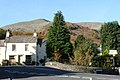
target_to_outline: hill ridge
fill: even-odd
[[[48,25],[53,25],[51,24],[52,22],[51,21],[44,19],[33,19],[35,20],[27,21],[19,22],[12,24],[1,27],[4,29],[17,30],[15,31],[22,29],[20,30],[32,31],[30,29],[26,29],[29,25],[29,28],[32,28],[33,30],[33,27],[38,29],[39,30],[38,28],[40,28],[40,29],[47,26],[48,28]],[[71,22],[67,22],[68,26],[70,24],[72,24],[73,27],[74,25],[77,26],[75,25],[80,26],[87,27],[91,29],[100,30],[102,24],[103,26],[103,23],[99,22],[79,22],[73,23]]]
[[[103,23],[97,22],[77,22],[79,23],[66,22],[66,27],[70,30],[71,34],[71,39],[74,40],[75,40],[78,35],[84,35],[85,37],[90,39],[94,41],[94,42],[99,44],[100,43],[99,36],[99,31],[101,27],[102,24],[103,26]],[[35,31],[34,30],[38,31],[36,32],[44,32],[45,34],[47,33],[50,26],[52,26],[52,22],[49,21],[45,19],[37,19],[35,20],[23,22],[20,22],[13,24],[2,27],[2,28],[8,30],[6,29],[10,29],[12,31],[23,32],[21,33],[26,32],[30,33]]]
[[[50,21],[45,19],[36,19],[34,20],[29,21],[19,22],[17,23],[4,26],[2,28],[6,30],[9,29],[12,31],[26,31],[30,32],[34,30],[35,29],[39,31],[40,30],[46,25],[50,23]]]

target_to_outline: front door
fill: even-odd
[[[26,55],[26,63],[30,64],[31,62],[31,55]]]
[[[19,63],[23,62],[21,61],[22,59],[21,60],[22,56],[23,55],[18,55],[18,63]]]

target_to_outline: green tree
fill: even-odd
[[[6,30],[0,29],[0,39],[5,39],[6,35]]]
[[[83,35],[78,35],[76,40],[75,41],[75,48],[79,46],[80,44],[84,42],[85,38]]]
[[[64,59],[67,59],[69,55],[70,57],[72,55],[72,51],[73,49],[72,45],[70,41],[70,34],[69,30],[65,27],[65,23],[63,15],[62,15],[61,11],[58,11],[55,15],[54,19],[53,26],[50,27],[48,33],[48,38],[46,44],[46,50],[48,57],[56,57],[54,56],[58,57],[54,59],[56,59],[60,58],[60,57]]]
[[[74,48],[74,53],[73,64],[83,66],[89,66],[90,63],[92,63],[93,57],[98,53],[97,44],[93,43],[90,39],[85,39],[85,37],[83,35],[79,35],[75,41],[76,45],[75,50]]]
[[[53,22],[53,26],[64,26],[65,24],[64,17],[61,11],[57,11],[57,14],[56,12],[54,18]]]
[[[120,27],[117,21],[112,21],[114,22],[110,22],[106,23],[102,26],[100,31],[101,35],[102,51],[103,52],[106,50],[111,50],[109,49],[118,50],[119,53],[120,51]]]

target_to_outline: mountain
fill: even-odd
[[[95,22],[80,22],[78,23],[66,22],[66,26],[69,30],[71,33],[71,39],[74,40],[75,40],[77,36],[81,34],[82,35],[83,35],[87,38],[91,39],[92,40],[96,43],[98,44],[100,43],[99,34],[100,36],[99,31],[101,27],[102,24],[103,26],[103,23]],[[30,34],[33,33],[34,29],[35,30],[38,32],[44,32],[45,34],[47,33],[50,26],[52,26],[52,22],[49,21],[45,19],[39,19],[30,21],[22,22],[21,22],[9,25],[2,27],[4,29],[10,29],[10,30],[15,32],[15,34],[22,34],[26,32],[28,33],[26,34]]]
[[[8,30],[6,29],[9,29],[13,31],[24,31],[27,32],[25,31],[29,32],[34,31],[35,28],[38,32],[44,29],[50,27],[48,26],[52,26],[52,22],[49,21],[45,19],[37,19],[35,20],[23,22],[19,22],[14,24],[7,25],[1,28]],[[100,30],[101,26],[102,24],[103,26],[103,23],[97,22],[83,22],[75,23],[67,22],[66,24],[69,28],[73,29],[71,28],[77,28],[81,26],[83,27],[87,27],[91,29]]]
[[[75,23],[78,25],[90,28],[91,29],[100,30],[101,26],[102,24],[103,26],[103,23],[97,22],[78,22],[80,23]]]
[[[37,31],[41,31],[44,27],[46,25],[50,23],[50,21],[43,19],[37,19],[35,20],[29,21],[16,23],[15,24],[11,24],[3,27],[2,28],[7,30],[8,29],[12,31],[17,31],[30,32],[32,31],[33,32],[35,28]]]

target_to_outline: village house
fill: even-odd
[[[8,60],[17,62],[21,63],[25,62],[30,63],[34,61],[35,62],[39,62],[39,60],[44,59],[46,59],[46,47],[45,45],[46,43],[44,39],[40,41],[39,39],[38,41],[37,34],[37,33],[32,34],[34,35],[21,35],[17,36],[19,35],[13,36],[8,36],[10,35],[9,31],[7,31],[5,40],[0,40],[0,63],[1,65],[2,61],[7,59]]]

